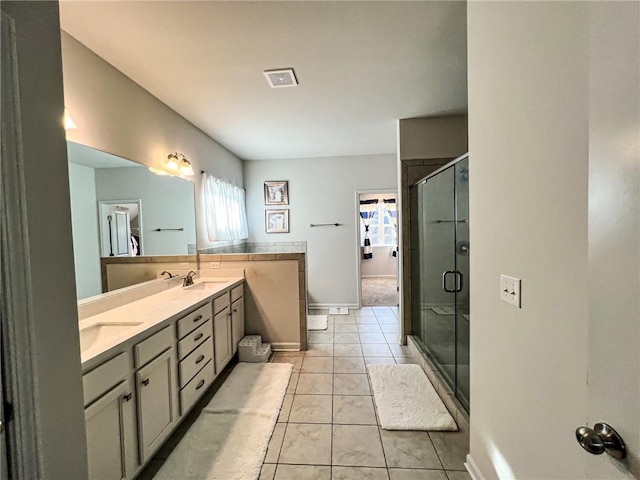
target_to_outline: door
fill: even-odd
[[[412,252],[413,271],[418,273],[420,279],[413,297],[413,332],[417,335],[419,342],[450,386],[454,389],[456,372],[455,290],[457,281],[455,271],[455,227],[454,190],[455,168],[450,167],[434,176],[418,187],[418,220],[415,225],[418,229],[418,252]]]
[[[177,380],[175,376],[175,350],[171,348],[143,368],[138,371],[136,375],[138,398],[138,417],[139,439],[140,460],[143,464],[155,451],[170,433],[177,419]]]
[[[231,305],[232,310],[232,315],[231,319],[232,327],[232,340],[233,354],[235,354],[238,348],[239,343],[244,336],[244,300],[242,297]]]
[[[117,256],[132,256],[143,255],[143,249],[141,203],[141,199],[132,199],[130,200],[107,200],[99,201],[99,226],[102,257]]]
[[[418,343],[430,358],[463,407],[469,412],[470,386],[469,349],[469,306],[469,238],[468,157],[464,156],[410,189],[412,214],[411,234],[412,244],[418,247],[411,252],[412,270],[412,332]]]
[[[585,477],[591,479],[640,478],[640,172],[640,83],[638,73],[640,69],[640,8],[636,2],[626,4],[595,2],[590,5],[590,127],[589,190],[589,306],[587,358],[588,426],[602,421],[612,426],[622,437],[627,446],[627,459],[619,462],[607,455],[592,456],[585,452]]]
[[[91,405],[85,411],[87,442],[87,451],[89,467],[89,479],[94,480],[119,480],[127,478],[127,464],[126,460],[127,450],[126,426],[128,422],[135,422],[134,418],[125,416],[124,405],[132,400],[127,382],[123,381]]]
[[[215,358],[216,374],[220,373],[220,372],[228,362],[232,356],[231,337],[232,333],[231,328],[231,316],[230,307],[227,307],[214,316],[213,326],[214,330],[214,354]]]

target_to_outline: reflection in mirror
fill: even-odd
[[[145,166],[72,142],[67,142],[69,165],[70,193],[77,292],[78,300],[102,293],[100,257],[121,256],[178,255],[196,254],[196,246],[194,184],[182,178],[154,174]]]

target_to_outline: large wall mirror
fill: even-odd
[[[183,255],[196,253],[195,195],[193,183],[180,177],[153,174],[147,167],[119,157],[72,142],[67,142],[69,167],[70,192],[77,293],[78,300],[102,293],[100,257],[123,256]]]

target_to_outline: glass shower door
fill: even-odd
[[[419,251],[416,268],[420,278],[415,307],[414,318],[419,317],[418,336],[421,344],[449,385],[455,385],[456,370],[455,273],[455,253],[453,247],[455,240],[454,200],[455,196],[455,168],[451,167],[429,179],[417,188],[418,223]]]
[[[444,380],[450,387],[464,408],[469,411],[469,237],[468,158],[464,158],[411,188],[410,193],[411,223],[412,301],[412,334],[417,342],[430,358]]]

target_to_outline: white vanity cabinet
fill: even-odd
[[[237,351],[238,344],[244,336],[244,294],[243,285],[240,285],[215,298],[213,302],[214,312],[214,325],[215,352],[216,374],[222,370]]]
[[[244,318],[243,289],[240,285],[203,299],[176,319],[177,315],[157,323],[144,332],[105,351],[113,353],[109,359],[87,364],[83,379],[86,427],[90,480],[128,480],[134,478],[175,429],[181,420],[203,395],[237,350],[237,345],[244,334]]]
[[[215,345],[215,368],[216,374],[219,374],[229,362],[233,354],[232,348],[231,325],[231,319],[230,306],[228,305],[222,310],[214,315],[213,325]]]
[[[118,480],[132,478],[137,468],[135,395],[129,376],[130,357],[126,353],[122,353],[84,375],[84,392],[86,429],[90,480]]]
[[[134,346],[136,394],[137,392],[138,444],[141,465],[157,450],[172,431],[178,420],[175,341],[174,326],[169,325]]]
[[[178,321],[178,335],[180,402],[180,414],[185,415],[208,388],[215,376],[214,365],[214,348],[212,318],[212,301],[207,303]]]
[[[243,285],[239,285],[231,290],[231,319],[232,341],[232,352],[234,355],[237,351],[239,342],[241,341],[244,336],[244,289]]]

